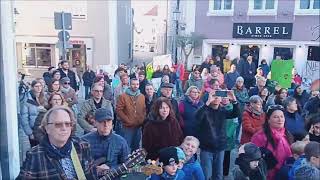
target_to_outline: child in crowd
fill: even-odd
[[[306,145],[304,149],[306,159],[306,163],[302,165],[298,168],[296,170],[294,173],[294,179],[297,180],[319,180],[320,174],[320,143],[312,141]]]
[[[287,159],[284,164],[278,172],[275,179],[278,180],[283,180],[292,179],[294,174],[294,172],[297,168],[299,166],[302,164],[304,164],[306,161],[304,154],[304,149],[306,145],[306,142],[304,141],[297,141],[290,146],[293,155],[294,156]]]
[[[266,180],[267,172],[267,168],[266,164],[262,158],[261,152],[260,150],[255,144],[251,143],[246,143],[239,148],[239,156],[236,160],[235,165],[236,163],[235,168],[233,172],[234,180]]]
[[[179,160],[178,149],[175,147],[168,147],[161,149],[159,152],[159,162],[163,164],[163,173],[160,175],[152,174],[149,179],[150,180],[184,180],[184,175],[183,171],[178,168]]]
[[[200,180],[204,180],[205,178],[203,172],[203,171],[199,162],[197,159],[197,153],[199,146],[200,143],[198,139],[192,136],[186,136],[183,142],[180,147],[181,147],[184,153],[185,153],[186,161],[182,169],[185,175],[184,180],[194,180],[192,179]]]

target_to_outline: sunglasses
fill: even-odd
[[[62,128],[64,126],[68,128],[72,127],[73,125],[73,123],[71,122],[59,122],[57,123],[47,123],[48,125],[52,124],[56,127],[54,128]]]
[[[284,107],[281,105],[270,105],[269,107],[268,105],[267,112],[268,113],[270,113],[270,111],[275,110],[279,110],[284,111]]]
[[[66,84],[70,85],[70,82],[66,82],[63,84],[68,85]]]

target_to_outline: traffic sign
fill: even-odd
[[[58,33],[58,37],[60,41],[68,41],[70,39],[70,35],[68,31],[61,31]]]
[[[57,30],[61,30],[63,29],[68,30],[72,30],[72,14],[70,13],[58,12],[54,12],[54,17],[55,29]]]

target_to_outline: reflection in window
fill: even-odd
[[[277,56],[280,56],[282,60],[289,60],[293,58],[293,48],[277,47],[275,47],[274,50],[274,57],[272,58],[276,59]]]
[[[223,0],[214,0],[214,10],[221,10],[221,4],[222,2],[221,1]]]
[[[224,3],[224,9],[228,9],[228,10],[232,9],[232,0],[225,0]]]
[[[300,9],[310,9],[310,0],[300,0]]]
[[[314,0],[313,9],[320,9],[320,0]]]
[[[273,1],[275,0],[266,0],[265,10],[266,9],[274,9],[275,2]]]
[[[25,49],[24,54],[26,61],[26,66],[37,66],[35,67],[42,66],[51,66],[51,62],[52,58],[51,57],[52,53],[51,46],[50,44],[37,44],[32,43],[28,44],[25,44],[24,50]]]
[[[254,0],[254,9],[259,10],[257,9],[262,9],[263,4],[262,6],[262,0]]]

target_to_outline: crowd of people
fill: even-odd
[[[131,71],[122,63],[112,77],[104,71],[96,73],[88,65],[83,72],[72,71],[67,61],[61,61],[58,68],[50,67],[43,77],[33,80],[30,84],[30,90],[25,92],[20,100],[19,123],[19,141],[27,140],[30,146],[20,143],[21,157],[23,161],[18,179],[98,179],[111,173],[115,180],[127,173],[127,168],[119,174],[112,174],[112,170],[125,164],[128,160],[129,154],[143,148],[147,153],[146,158],[160,163],[164,171],[160,174],[152,174],[146,178],[153,180],[161,179],[192,180],[221,180],[228,176],[236,180],[279,179],[306,179],[315,180],[320,177],[320,100],[319,89],[303,89],[299,77],[294,74],[291,88],[285,89],[269,78],[270,68],[265,59],[258,67],[249,55],[246,60],[237,58],[231,61],[228,55],[223,60],[218,56],[213,58],[209,55],[201,65],[194,65],[188,76],[182,63],[173,66],[165,65],[162,70],[160,66],[150,73],[144,66],[136,66]],[[231,153],[235,148],[239,154],[232,163]],[[82,85],[85,90],[83,99],[79,93]],[[157,77],[161,79],[159,85],[152,84]],[[138,166],[145,166],[144,162]]]

